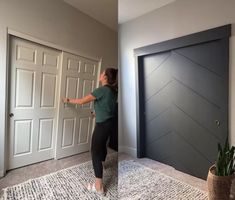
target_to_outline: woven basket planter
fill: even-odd
[[[213,165],[214,166],[210,167],[207,178],[208,194],[209,200],[229,200],[230,198],[230,192],[232,181],[235,177],[235,174],[233,174],[229,176],[216,176],[215,173],[215,166]]]

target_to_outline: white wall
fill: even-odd
[[[3,174],[4,168],[4,156],[6,148],[5,142],[6,138],[5,136],[6,124],[5,116],[6,114],[6,100],[8,88],[6,88],[7,66],[7,28],[32,36],[41,40],[55,44],[71,50],[95,57],[103,58],[102,67],[104,68],[108,66],[117,66],[118,33],[108,28],[102,24],[75,9],[61,0],[0,0],[0,178]]]
[[[235,123],[231,123],[235,120],[235,36],[235,0],[178,0],[173,3],[163,7],[143,16],[119,26],[119,60],[121,83],[122,90],[120,96],[122,103],[121,113],[122,133],[120,136],[120,149],[133,155],[136,154],[136,117],[135,68],[133,53],[133,49],[175,38],[216,27],[231,23],[232,25],[232,36],[230,42],[230,92],[229,96],[230,104],[229,109],[230,107],[230,138],[234,146],[235,144]]]

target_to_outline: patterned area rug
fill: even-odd
[[[107,159],[106,165],[106,169],[104,172],[104,181],[107,192],[105,197],[102,197],[88,191],[85,186],[87,182],[91,182],[94,178],[92,164],[88,162],[66,169],[41,177],[27,181],[23,183],[4,189],[4,195],[2,198],[5,200],[77,200],[79,199],[84,200],[96,200],[105,199],[114,200],[118,199],[123,200],[150,200],[154,199],[159,200],[207,200],[207,193],[193,187],[170,177],[142,165],[132,160],[130,161],[123,161],[119,162],[118,177],[117,179],[117,159]]]
[[[124,200],[134,200],[138,199],[143,200],[154,200],[152,199],[161,200],[207,200],[207,193],[191,186],[185,183],[179,181],[142,165],[132,160],[130,161],[123,161],[119,163],[118,176],[118,191],[119,199]]]
[[[106,163],[106,168],[104,172],[104,181],[105,187],[107,191],[105,197],[100,196],[94,193],[88,191],[86,188],[87,183],[94,181],[94,174],[91,161],[70,168],[64,169],[60,171],[41,177],[34,179],[29,180],[23,183],[4,189],[4,191],[2,199],[7,200],[79,200],[77,199],[86,200],[92,200],[109,199],[113,200],[117,199],[117,155],[115,160],[112,155],[112,159],[108,159]]]

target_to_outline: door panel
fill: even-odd
[[[66,77],[66,96],[68,96],[72,98],[76,98],[78,90],[78,88],[79,78],[73,77]]]
[[[59,57],[52,52],[50,52],[47,50],[48,51],[44,51],[43,54],[43,66],[47,67],[48,68],[59,68],[59,63],[60,65],[59,58]]]
[[[171,165],[180,170],[205,179],[209,168],[215,162],[217,155],[217,142],[224,143],[228,129],[228,66],[226,66],[226,40],[217,40],[214,41],[186,47],[157,54],[150,55],[143,57],[144,102],[145,114],[145,148],[146,156],[164,163]]]
[[[57,76],[55,75],[43,73],[42,76],[42,88],[41,103],[41,107],[54,107],[56,102],[55,101],[56,92]],[[48,87],[49,86],[51,87]]]
[[[56,50],[34,43],[21,39],[15,37],[11,37],[10,56],[10,88],[9,97],[10,101],[9,108],[9,113],[12,113],[12,117],[9,118],[9,164],[8,169],[11,169],[46,160],[50,159],[54,157],[54,147],[55,133],[57,125],[57,107],[56,103],[58,100],[58,81],[60,61],[60,52]]]
[[[21,44],[16,46],[16,60],[18,61],[27,62],[31,64],[36,64],[36,57],[37,53],[36,52],[36,48],[35,48],[31,46],[25,46],[25,44]]]
[[[72,146],[74,145],[74,141],[75,131],[76,118],[72,118],[70,119],[64,119],[63,128],[63,134],[62,147],[67,147]]]
[[[15,121],[15,126],[14,149],[14,155],[20,155],[28,153],[32,150],[32,139],[31,141],[32,135],[32,120],[17,120],[19,121]]]
[[[39,124],[39,151],[42,150],[43,150],[47,149],[52,148],[52,144],[53,128],[54,120],[52,119],[40,119]]]
[[[226,84],[225,80],[220,76],[212,72],[190,60],[189,60],[183,56],[179,55],[173,51],[172,50],[172,55],[169,60],[170,62],[170,66],[174,66],[174,67],[171,71],[171,77],[173,77],[177,80],[181,81],[182,83],[183,84],[191,90],[197,93],[208,101],[214,104],[218,107],[219,106],[224,104],[223,95],[225,95],[225,91],[223,87],[224,84]]]
[[[88,143],[88,134],[86,133],[89,133],[89,125],[91,122],[90,123],[90,118],[88,117],[81,117],[79,120],[79,131],[78,144],[83,143]]]
[[[32,107],[33,105],[33,98],[35,95],[35,72],[27,70],[17,69],[16,70],[16,95],[15,93],[16,100],[15,98],[16,107],[22,107],[20,108],[27,107]],[[22,95],[22,91],[24,91],[24,95]]]
[[[87,62],[85,62],[85,68],[84,73],[94,76],[95,74],[95,65],[91,63]]]
[[[226,47],[227,46],[222,43],[221,44],[221,40],[211,42],[203,44],[203,48],[199,45],[177,49],[178,50],[174,51],[191,61],[196,63],[203,68],[204,68],[216,75],[221,76],[224,78],[224,72],[222,67],[226,59],[227,58],[222,55],[224,55],[224,51]],[[219,46],[220,48],[217,47]],[[216,57],[217,59],[214,58]]]
[[[63,157],[68,156],[87,151],[89,150],[91,137],[94,121],[91,117],[91,112],[93,108],[93,103],[90,103],[83,105],[65,104],[61,101],[59,111],[59,121],[57,141],[56,158],[58,159]],[[89,94],[94,90],[97,85],[98,66],[99,68],[98,62],[78,56],[65,52],[63,52],[62,70],[61,85],[61,92],[60,97],[77,98],[81,98]]]
[[[94,89],[94,80],[81,79],[82,83],[82,86],[83,96],[85,96],[91,93]],[[91,109],[92,107],[92,103],[86,103],[88,104],[83,104],[82,107],[84,109]]]

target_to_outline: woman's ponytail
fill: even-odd
[[[107,76],[107,80],[108,84],[113,90],[117,92],[118,90],[118,69],[112,68],[107,68],[105,71],[105,75]]]

